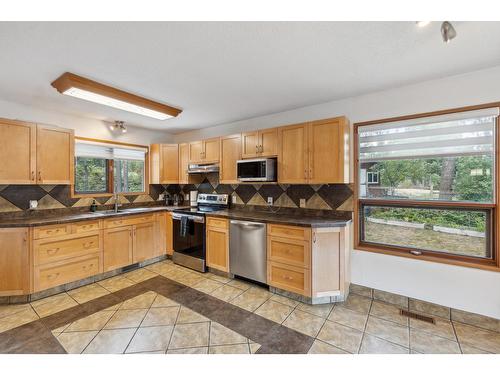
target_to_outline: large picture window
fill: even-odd
[[[118,145],[100,143],[81,140],[77,140],[75,150],[75,161],[74,194],[104,195],[116,193],[144,193],[146,190],[146,148]]]
[[[496,138],[499,107],[486,107],[472,110],[445,111],[441,113],[355,124],[357,181],[356,222],[356,244],[358,248],[375,251],[380,250],[406,256],[421,256],[425,258],[491,266],[498,266],[495,232],[496,218]]]

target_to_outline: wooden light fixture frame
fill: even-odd
[[[106,85],[97,82],[77,75],[69,72],[66,72],[50,84],[60,93],[64,95],[64,92],[71,88],[76,88],[125,102],[152,110],[166,114],[175,117],[179,115],[183,110],[169,106],[122,90]]]

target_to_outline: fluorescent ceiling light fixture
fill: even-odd
[[[115,108],[160,120],[165,120],[176,116],[182,112],[182,110],[135,95],[76,75],[71,73],[65,73],[51,84],[62,94],[74,97]]]
[[[417,26],[422,28],[430,24],[431,21],[416,21]]]

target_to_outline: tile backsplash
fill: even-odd
[[[313,209],[348,211],[352,211],[352,202],[353,196],[352,185],[346,184],[304,185],[270,184],[219,184],[218,174],[205,174],[201,179],[199,184],[180,185],[176,184],[166,185],[150,185],[150,194],[138,195],[125,195],[120,197],[121,203],[137,205],[159,201],[159,195],[165,191],[170,194],[185,194],[192,190],[197,190],[201,193],[226,193],[236,198],[236,204],[263,206],[267,205],[267,198],[272,197],[275,206],[295,208],[300,207],[300,199],[305,199],[307,209]],[[66,185],[0,185],[0,212],[17,212],[29,210],[29,200],[38,200],[38,210],[85,207],[91,206],[93,198],[72,198],[70,192],[70,186]],[[94,199],[98,205],[109,205],[113,203],[111,197],[98,197]]]

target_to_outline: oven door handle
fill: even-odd
[[[174,220],[181,220],[181,218],[187,216],[189,220],[190,219],[197,223],[203,223],[205,222],[204,217],[198,216],[189,215],[177,214],[173,213],[172,218]]]

